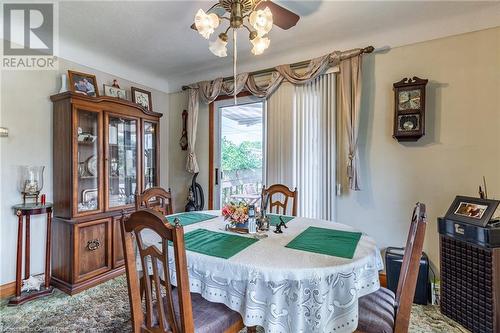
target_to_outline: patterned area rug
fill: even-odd
[[[0,300],[0,332],[127,332],[131,332],[130,316],[127,290],[125,277],[122,276],[71,297],[57,290],[51,296],[33,301],[17,307],[6,307],[7,300]],[[453,321],[441,315],[437,307],[431,306],[423,306],[413,305],[410,329],[411,333],[463,333],[469,332]]]

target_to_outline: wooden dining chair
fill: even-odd
[[[142,209],[131,214],[129,218],[122,217],[121,229],[123,241],[125,264],[132,321],[133,332],[184,333],[236,333],[244,327],[241,315],[222,304],[208,302],[198,294],[190,293],[183,228],[177,220],[173,227],[161,213],[151,209]],[[146,262],[151,261],[152,274],[141,274],[145,284],[145,304],[143,308],[139,287],[139,274],[136,264],[136,245],[143,272],[147,267]],[[146,229],[161,237],[161,242],[156,245],[145,246],[140,232]],[[169,251],[168,253],[169,242],[172,243],[175,266],[175,272],[177,288],[172,288],[170,282]],[[159,264],[163,269],[159,270]]]
[[[153,187],[146,190],[140,194],[136,194],[135,200],[136,210],[143,208],[150,208],[161,212],[165,215],[169,215],[173,214],[173,209],[172,194],[170,188],[166,192],[166,190],[160,187]]]
[[[149,208],[157,211],[165,215],[169,215],[173,214],[173,209],[172,196],[170,188],[166,192],[166,190],[160,187],[153,187],[146,190],[140,194],[136,194],[135,198],[135,202],[136,210],[143,208]],[[140,275],[140,290],[141,298],[143,298],[145,294],[144,293],[145,288],[144,279],[142,279],[142,275]],[[159,280],[163,283],[165,281]]]
[[[287,186],[280,184],[275,184],[266,189],[265,184],[262,188],[261,200],[262,200],[263,207],[269,208],[269,212],[272,213],[287,215],[288,202],[291,197],[292,203],[291,215],[296,217],[297,213],[297,198],[298,192],[296,187],[292,192]],[[273,196],[277,196],[282,197],[273,201]],[[275,207],[275,211],[273,212],[273,207]],[[281,202],[280,199],[284,199]]]
[[[407,240],[402,263],[396,295],[390,290],[382,287],[377,291],[359,299],[359,312],[357,332],[370,333],[407,333],[409,326],[411,310],[416,286],[422,252],[426,226],[426,206],[422,203],[417,203],[412,215],[409,233]]]

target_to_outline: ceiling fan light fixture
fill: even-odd
[[[268,6],[262,10],[258,10],[254,11],[250,14],[249,21],[252,26],[257,32],[259,36],[263,36],[268,33],[269,33],[272,28],[273,24],[273,16],[271,11]]]
[[[259,55],[263,54],[265,50],[269,47],[270,43],[270,39],[266,37],[262,37],[258,36],[251,40],[253,47],[251,51],[253,55]]]
[[[207,14],[203,9],[199,9],[195,17],[195,25],[197,30],[205,39],[209,39],[210,36],[219,25],[219,19],[217,15],[213,13]]]
[[[226,57],[227,55],[227,36],[225,33],[221,33],[218,38],[214,41],[213,42],[209,42],[209,50],[215,55],[219,57]]]

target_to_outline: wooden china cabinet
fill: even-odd
[[[159,185],[159,121],[162,114],[149,111],[132,102],[111,97],[89,97],[76,93],[67,92],[51,96],[54,105],[53,114],[53,159],[54,215],[52,231],[52,284],[68,294],[74,294],[112,278],[124,272],[122,244],[119,224],[122,213],[130,214],[134,209],[134,195],[147,188]]]

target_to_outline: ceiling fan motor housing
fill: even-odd
[[[256,2],[259,2],[255,0],[220,0],[220,4],[226,11],[230,13],[230,24],[232,28],[240,28],[243,24],[243,17],[247,14],[251,12]]]

